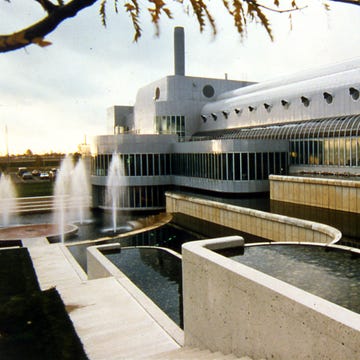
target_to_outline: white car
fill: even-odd
[[[48,173],[46,172],[41,172],[40,175],[40,179],[43,180],[48,180],[50,178]]]

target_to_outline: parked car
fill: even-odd
[[[56,178],[56,176],[58,169],[54,168],[50,170],[49,174],[50,178],[54,181]]]
[[[40,179],[43,180],[49,180],[50,178],[49,173],[47,172],[41,172],[40,175]]]
[[[22,179],[24,180],[28,180],[33,179],[32,173],[30,172],[24,172],[22,175]]]
[[[19,167],[17,173],[17,175],[21,177],[27,172],[28,172],[28,169],[25,167]]]

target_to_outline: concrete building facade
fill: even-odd
[[[360,175],[360,59],[354,60],[272,81],[256,84],[248,82],[185,76],[184,38],[183,29],[176,28],[174,36],[174,75],[167,76],[143,87],[138,92],[134,107],[114,106],[108,113],[113,132],[109,135],[96,137],[93,152],[92,178],[94,206],[106,206],[104,196],[107,173],[113,154],[118,154],[123,161],[127,185],[125,190],[128,200],[119,204],[119,208],[134,209],[158,209],[165,206],[164,191],[174,186],[204,190],[216,193],[231,193],[235,194],[265,192],[269,191],[269,175],[281,175],[301,173],[347,174]],[[146,200],[149,193],[152,201]]]

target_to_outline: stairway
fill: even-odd
[[[16,198],[16,205],[12,212],[17,213],[24,213],[45,212],[54,210],[55,207],[58,206],[55,199],[55,196],[41,196],[39,197],[28,197]],[[77,208],[79,205],[79,199],[75,199],[69,196],[65,196],[63,200],[63,205],[68,209],[73,208]],[[90,206],[91,202],[91,198],[85,199],[87,200],[82,199],[82,206],[86,207]]]
[[[253,360],[249,357],[245,356],[239,358],[232,354],[225,355],[219,352],[212,352],[209,350],[202,350],[195,348],[187,347],[183,347],[178,349],[158,354],[156,356],[146,357],[146,359],[157,360]]]

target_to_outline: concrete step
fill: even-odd
[[[47,197],[41,197],[19,198],[16,199],[16,205],[12,211],[12,212],[17,213],[36,212],[40,212],[51,211],[57,206],[54,195]],[[91,198],[85,199],[81,199],[81,205],[79,199],[73,198],[67,197],[69,198],[64,199],[64,205],[66,209],[76,208],[80,205],[84,207],[89,207],[91,204]]]
[[[206,349],[205,350],[201,350],[197,348],[183,347],[176,350],[169,351],[164,353],[158,354],[154,357],[144,357],[148,359],[159,360],[218,360],[253,360],[247,356],[239,358],[232,354],[225,355],[220,352],[212,352]]]
[[[67,248],[60,244],[49,244],[51,245],[28,247],[41,289],[47,289],[51,287],[56,287],[64,303],[78,335],[90,360],[109,360],[140,359],[146,354],[155,358],[158,353],[162,354],[179,348],[179,346],[147,312],[140,305],[115,278],[111,277],[92,280],[88,280],[86,275],[72,257]]]

